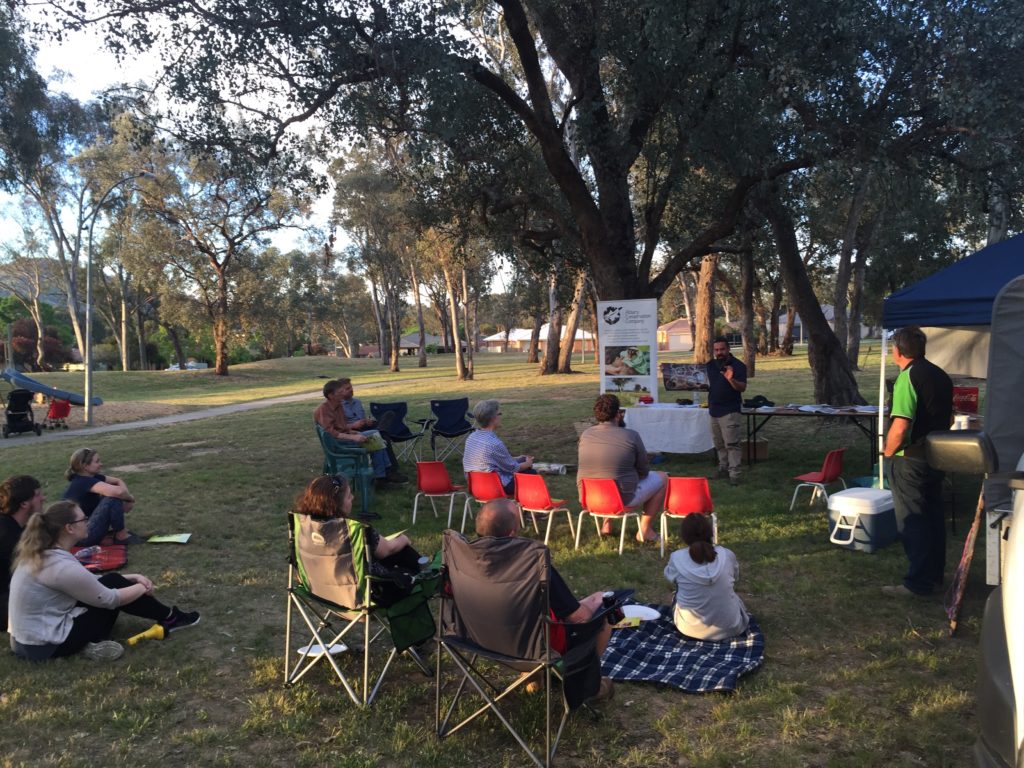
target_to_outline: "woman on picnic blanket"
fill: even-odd
[[[702,640],[724,640],[746,632],[749,616],[743,603],[733,589],[739,574],[738,561],[731,550],[712,544],[713,532],[710,520],[705,514],[695,513],[686,516],[681,522],[682,538],[688,547],[673,552],[664,571],[665,577],[676,585],[675,602],[673,614],[675,626],[684,636]]]
[[[161,624],[167,633],[200,623],[199,612],[183,612],[176,607],[169,607],[154,598],[152,581],[140,574],[108,573],[98,577],[89,572],[69,551],[82,538],[87,519],[78,505],[70,501],[60,501],[29,518],[18,546],[9,597],[9,628],[12,650],[20,657],[36,661],[80,653],[91,660],[115,660],[123,654],[123,646],[108,639],[120,610]]]
[[[300,553],[310,553],[320,561],[333,547],[336,556],[347,555],[350,551],[346,521],[351,515],[354,496],[345,475],[330,476],[326,475],[314,479],[296,499],[293,513],[309,517],[301,525],[299,545]],[[412,585],[411,575],[419,571],[421,556],[412,546],[409,538],[403,533],[391,538],[382,537],[373,527],[363,524],[365,543],[372,555],[370,573],[379,576],[398,577],[395,582],[376,581],[372,586],[374,603],[386,608],[407,595]],[[333,565],[303,558],[303,565],[310,579],[310,586],[317,595],[326,599],[332,599],[331,593],[338,584],[329,584],[335,573]]]
[[[98,452],[89,448],[81,448],[73,453],[65,477],[70,482],[62,497],[76,503],[87,516],[87,525],[77,546],[92,546],[100,543],[111,531],[116,544],[140,544],[144,540],[127,529],[125,523],[125,514],[132,510],[135,500],[122,479],[100,473],[102,466]]]

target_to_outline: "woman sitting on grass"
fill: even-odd
[[[83,537],[87,518],[75,502],[61,501],[30,517],[18,545],[9,598],[9,628],[12,650],[20,657],[37,661],[79,653],[92,660],[115,660],[123,654],[123,646],[108,639],[120,610],[161,624],[168,633],[197,624],[200,619],[199,612],[182,612],[176,607],[169,608],[154,597],[152,581],[140,574],[108,573],[98,577],[87,570],[69,551]]]
[[[330,476],[326,475],[314,479],[296,499],[293,513],[300,515],[299,552],[303,568],[310,582],[309,586],[319,597],[350,607],[363,596],[354,594],[354,585],[349,582],[348,575],[351,567],[344,558],[352,554],[347,520],[352,514],[353,495],[348,480],[344,475]],[[370,574],[389,577],[399,576],[398,583],[387,581],[376,582],[373,586],[373,601],[386,608],[407,595],[411,586],[411,575],[420,570],[421,555],[412,547],[410,539],[403,533],[390,539],[383,537],[369,525],[361,523],[365,545],[372,554]]]
[[[132,510],[135,500],[124,482],[119,478],[99,474],[102,467],[98,451],[83,447],[72,454],[69,467],[64,474],[70,482],[62,497],[76,503],[87,516],[87,527],[82,538],[77,542],[77,546],[92,546],[100,543],[109,532],[113,531],[115,544],[141,544],[143,539],[128,530],[125,524],[125,514]]]
[[[674,622],[678,630],[686,637],[702,640],[724,640],[745,632],[749,621],[747,610],[733,588],[739,574],[738,563],[734,554],[724,547],[713,545],[713,529],[709,518],[705,514],[695,513],[686,516],[681,523],[682,537],[688,548],[673,552],[664,571],[665,577],[676,585],[674,612]]]

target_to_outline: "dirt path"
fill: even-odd
[[[320,389],[313,391],[191,411],[188,406],[158,403],[108,401],[94,411],[94,420],[105,422],[91,427],[76,427],[75,418],[69,419],[69,430],[44,431],[38,438],[34,433],[22,433],[0,441],[0,449],[22,445],[27,441],[38,442],[48,442],[72,438],[79,439],[83,437],[131,429],[142,429],[203,419],[290,403],[323,398]],[[367,383],[358,385],[360,392],[380,387],[415,381],[414,379]],[[81,425],[82,409],[74,408],[71,413]],[[36,420],[42,422],[45,411]]]

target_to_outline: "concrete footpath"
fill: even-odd
[[[127,430],[151,428],[249,411],[289,403],[322,399],[322,388],[315,391],[245,402],[130,422],[68,430],[46,431],[40,436],[30,433],[14,435],[7,439],[0,439],[0,449],[8,447],[69,439],[79,439],[85,437]],[[421,379],[407,379],[391,381],[359,384],[357,394],[380,387],[416,381]]]

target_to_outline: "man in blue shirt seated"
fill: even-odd
[[[354,389],[350,378],[344,377],[338,379],[341,402],[341,406],[350,429],[363,433],[377,431],[385,443],[385,449],[390,463],[390,467],[387,477],[391,482],[404,482],[408,479],[398,471],[398,461],[387,433],[388,426],[387,417],[394,415],[390,413],[383,415],[384,423],[378,424],[374,417],[368,417],[360,400],[354,397]]]

